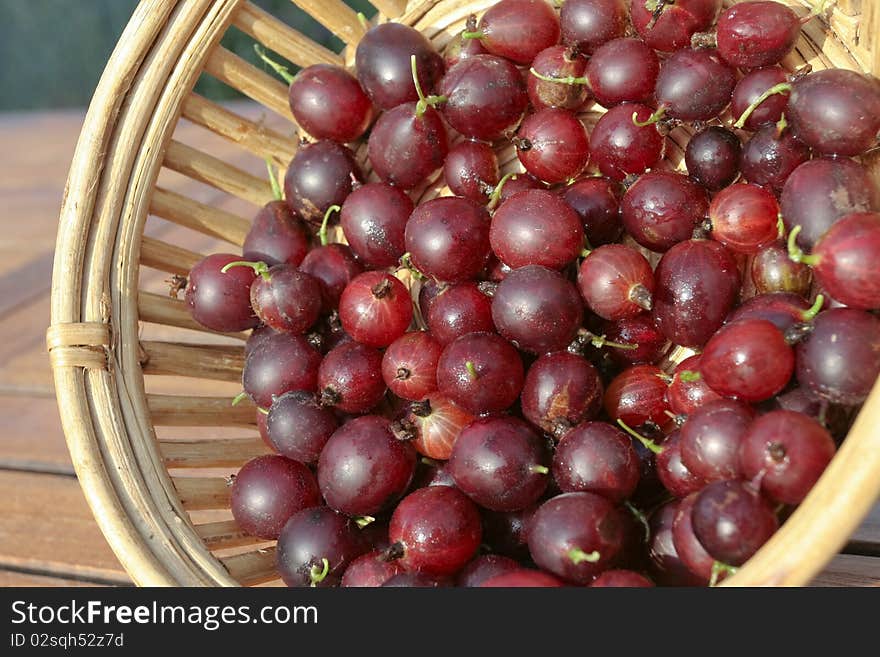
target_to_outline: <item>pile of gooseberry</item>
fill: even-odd
[[[259,54],[290,81],[290,109],[304,136],[273,201],[260,210],[239,254],[211,254],[191,269],[184,297],[195,321],[216,332],[248,332],[241,393],[255,402],[260,433],[275,453],[248,461],[232,482],[232,513],[243,532],[276,543],[278,573],[289,586],[630,586],[715,584],[758,552],[819,479],[880,372],[880,190],[858,157],[875,147],[880,124],[880,82],[849,70],[789,71],[780,64],[814,15],[773,1],[744,1],[722,11],[721,0],[564,0],[500,0],[455,36],[442,53],[414,28],[390,21],[370,28],[357,46],[354,70],[318,63],[291,76],[264,53]],[[670,130],[690,128],[683,173],[664,158]],[[517,158],[503,176],[497,150],[511,145]],[[361,140],[367,168],[351,147]]]

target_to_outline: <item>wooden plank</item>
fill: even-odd
[[[880,557],[880,502],[871,511],[860,527],[856,531],[852,536],[846,547],[845,552],[847,552]]]
[[[104,584],[83,580],[68,579],[49,575],[0,569],[0,587],[93,587],[104,586]]]
[[[842,554],[835,557],[824,571],[812,582],[811,586],[818,587],[880,587],[880,557]]]
[[[0,468],[26,470],[73,475],[73,469],[62,431],[56,403],[53,398],[38,398],[23,396],[0,395],[0,415],[3,419],[2,441],[0,441]]]
[[[0,497],[3,501],[3,512],[0,516],[0,568],[37,572],[63,577],[73,575],[96,580],[125,584],[130,582],[103,537],[94,520],[76,480],[70,476],[0,471]]]

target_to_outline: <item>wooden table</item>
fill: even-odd
[[[126,585],[131,583],[98,530],[77,483],[62,434],[44,342],[49,313],[49,290],[58,212],[67,171],[83,116],[82,111],[0,115],[0,140],[7,155],[0,163],[0,205],[4,213],[4,230],[0,237],[0,415],[4,428],[0,445],[0,555],[0,586]],[[836,558],[815,584],[822,585],[880,586],[880,504],[844,552]],[[184,128],[188,142],[197,147],[205,134]],[[187,244],[187,248],[208,252],[211,245]],[[182,179],[174,183],[184,188],[188,183]]]

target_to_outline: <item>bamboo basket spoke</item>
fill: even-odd
[[[156,0],[139,6],[98,87],[72,167],[59,230],[52,303],[51,355],[65,430],[84,489],[105,534],[138,583],[278,585],[274,544],[247,534],[229,517],[231,482],[221,474],[234,472],[251,458],[272,452],[256,433],[257,408],[248,399],[233,407],[229,397],[165,394],[191,382],[220,395],[232,383],[240,385],[247,333],[217,333],[195,323],[182,299],[141,289],[155,284],[157,271],[184,278],[203,255],[185,246],[207,242],[176,238],[181,229],[226,242],[213,250],[239,252],[256,209],[274,198],[262,165],[257,175],[256,160],[270,160],[283,171],[295,154],[303,133],[291,115],[286,84],[254,58],[244,59],[218,44],[226,30],[234,27],[298,68],[322,63],[352,68],[356,45],[370,27],[342,0],[291,0],[347,45],[338,55],[248,0]],[[880,387],[878,383],[837,456],[808,498],[760,552],[724,585],[806,584],[842,545],[880,492]],[[783,62],[788,69],[837,67],[880,72],[880,2],[838,0],[825,23],[815,18],[806,24],[793,52]],[[469,14],[482,14],[496,0],[370,0],[379,13],[373,22],[396,20],[422,31],[440,50],[463,29]],[[211,76],[262,106],[253,114],[209,100],[191,90],[201,75]],[[684,169],[683,154],[693,129],[684,125],[668,135],[664,167]],[[423,201],[448,192],[440,175],[411,192],[414,199]],[[501,171],[523,171],[514,146],[497,145]],[[183,193],[155,181],[169,170],[186,177]],[[369,167],[365,140],[351,145],[370,180],[378,180]],[[590,130],[604,110],[595,105],[579,115]],[[186,134],[215,140],[211,154],[187,144],[195,141]],[[880,180],[880,156],[874,151],[863,159]],[[151,229],[163,222],[175,224],[174,231],[143,231],[148,215]],[[805,16],[811,0],[784,0]]]

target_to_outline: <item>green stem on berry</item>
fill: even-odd
[[[267,263],[260,261],[243,261],[234,261],[227,264],[221,269],[221,273],[227,273],[230,268],[238,266],[244,266],[252,268],[256,274],[262,276],[263,280],[270,281],[269,268]]]
[[[780,139],[785,131],[789,125],[786,117],[784,112],[776,124],[776,140]]]
[[[789,258],[796,263],[802,263],[811,266],[815,266],[821,262],[821,257],[817,255],[806,255],[796,242],[797,238],[803,228],[797,224],[791,231],[789,235],[787,245]]]
[[[537,464],[539,465],[534,465],[530,466],[529,471],[532,473],[545,475],[549,473],[549,469],[545,466]]]
[[[734,567],[719,561],[715,561],[713,564],[709,584],[710,587],[715,587],[719,582],[719,578],[723,575],[732,575],[736,573],[738,569]]]
[[[473,362],[471,361],[465,361],[465,369],[467,370],[469,378],[473,381],[477,380],[479,375]]]
[[[419,99],[416,106],[415,116],[419,117],[423,115],[427,108],[447,101],[447,97],[442,95],[435,95],[425,96],[419,81],[417,69],[417,60],[416,55],[411,55],[411,69],[414,85]]]
[[[789,92],[791,92],[793,87],[790,82],[785,82],[773,86],[761,94],[743,113],[738,120],[734,123],[734,127],[738,129],[742,129],[748,119],[762,103],[772,96]]]
[[[625,501],[624,505],[632,514],[645,530],[645,542],[649,541],[651,533],[649,524],[646,515],[629,501]]]
[[[315,587],[326,578],[330,570],[329,561],[326,557],[321,559],[322,567],[319,568],[317,565],[312,565],[309,571],[310,583],[310,587]]]
[[[657,109],[647,120],[643,122],[638,119],[638,112],[634,112],[632,116],[632,121],[635,126],[640,127],[644,127],[658,123],[666,115],[667,107],[661,104]]]
[[[269,414],[269,410],[259,406],[257,407],[257,411],[264,415],[268,415]]]
[[[359,22],[364,29],[369,29],[369,22],[367,18],[363,12],[357,12],[357,18]]]
[[[802,321],[807,322],[811,322],[823,308],[825,301],[824,295],[818,294],[812,306],[808,309],[802,312],[801,315]]]
[[[614,342],[606,339],[604,335],[598,335],[582,329],[580,334],[589,339],[590,343],[596,348],[610,347],[625,350],[635,350],[639,348],[639,344],[630,344]]]
[[[284,197],[282,188],[277,178],[274,165],[271,158],[266,158],[266,162],[269,180],[273,194],[276,200],[282,201]]]
[[[688,370],[684,370],[678,373],[680,380],[687,383],[699,381],[702,377],[700,372],[696,371]]]
[[[785,239],[785,227],[783,218],[781,213],[778,213],[777,223],[778,239]]]
[[[622,429],[642,443],[645,447],[656,454],[662,453],[663,448],[654,441],[646,438],[627,425],[622,419],[618,418],[617,423]]]
[[[341,207],[338,205],[332,205],[327,210],[324,215],[318,234],[321,246],[326,246],[328,243],[328,224],[331,213],[341,211]]]
[[[479,30],[473,31],[464,31],[460,34],[462,39],[482,39],[485,35],[483,31]]]
[[[824,15],[828,10],[837,0],[822,0],[818,5],[814,7],[810,13],[800,19],[801,25],[804,25],[816,16]]]
[[[286,67],[270,58],[264,48],[260,44],[255,44],[254,49],[256,53],[262,61],[275,71],[280,77],[286,81],[288,85],[292,83],[295,77]]]
[[[583,248],[580,253],[580,257],[583,258],[587,258],[592,252],[592,250],[588,248]]]
[[[567,553],[567,555],[574,565],[578,565],[583,562],[596,563],[602,558],[599,552],[595,550],[589,553],[579,548],[571,548]]]
[[[421,281],[426,279],[427,277],[412,264],[410,252],[406,252],[400,257],[399,264],[399,268],[408,270],[414,278]]]
[[[358,527],[358,528],[362,529],[374,522],[375,522],[375,517],[366,515],[355,518],[355,523]]]
[[[530,73],[540,80],[548,82],[569,85],[573,86],[578,85],[588,85],[589,83],[586,77],[576,77],[574,76],[558,77],[549,76],[539,73],[534,67],[530,68]]]
[[[232,399],[231,405],[234,406],[238,405],[242,401],[248,397],[248,392],[242,391]]]
[[[503,186],[508,180],[513,179],[515,180],[518,174],[515,172],[510,172],[505,174],[494,188],[489,198],[489,201],[486,208],[491,211],[495,208],[499,201]]]

